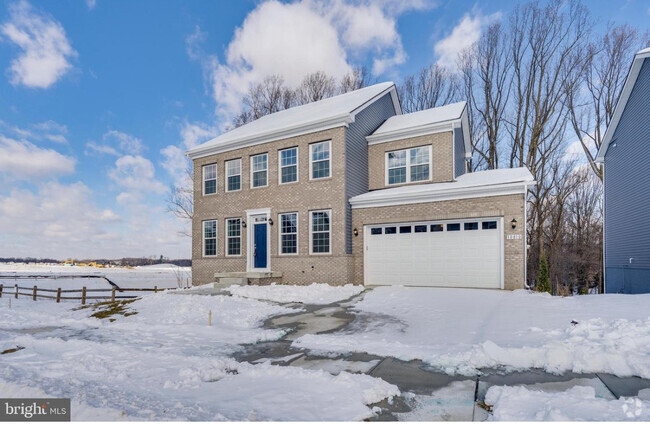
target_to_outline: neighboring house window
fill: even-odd
[[[325,210],[321,211],[311,211],[311,252],[315,254],[329,254],[331,251],[330,247],[331,233],[331,210]]]
[[[217,256],[217,220],[208,220],[203,222],[203,255],[207,257],[208,256]]]
[[[203,173],[203,194],[208,195],[216,193],[217,189],[217,164],[210,164],[202,167]]]
[[[237,159],[233,160],[225,161],[226,167],[226,191],[230,192],[233,191],[237,191],[241,189],[241,159]]]
[[[280,184],[289,183],[298,181],[298,147],[290,148],[279,151],[280,161]]]
[[[237,256],[241,255],[241,218],[234,218],[232,219],[226,219],[226,256]]]
[[[280,225],[279,229],[280,233],[280,254],[297,254],[298,250],[298,213],[286,213],[284,214],[280,214]]]
[[[331,173],[330,166],[331,141],[323,141],[325,142],[314,143],[310,145],[310,177],[312,180],[326,178],[330,177]]]
[[[403,150],[387,152],[387,162],[386,166],[387,170],[386,180],[388,185],[407,183],[430,180],[431,178],[431,146],[423,146]]]
[[[253,188],[258,187],[262,187],[267,186],[268,182],[268,155],[266,153],[257,155],[251,157],[251,173],[252,177],[251,181],[251,185]]]

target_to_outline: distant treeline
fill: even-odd
[[[75,263],[86,263],[94,262],[98,264],[118,266],[139,266],[161,264],[172,264],[183,267],[191,267],[191,259],[170,259],[162,257],[156,258],[133,258],[111,259],[75,259]],[[0,258],[0,263],[59,263],[64,261],[60,260],[48,258],[38,258],[26,257],[22,258],[10,257]]]

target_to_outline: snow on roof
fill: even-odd
[[[450,121],[457,120],[461,118],[462,113],[465,108],[466,103],[465,101],[420,111],[391,117],[382,124],[373,134],[373,136],[381,136],[403,130]]]
[[[350,204],[355,208],[397,205],[477,197],[502,195],[514,193],[525,193],[527,186],[531,186],[536,183],[533,176],[526,167],[514,168],[480,171],[464,174],[458,177],[456,181],[450,182],[413,185],[377,190],[350,198]]]
[[[603,163],[605,158],[606,153],[622,115],[637,79],[643,63],[645,59],[650,58],[650,48],[646,48],[636,53],[631,66],[622,90],[615,107],[613,115],[609,125],[606,130],[600,147],[596,156],[595,161],[599,163]]]
[[[381,95],[391,92],[397,113],[402,113],[397,99],[394,83],[390,82],[385,82],[315,102],[291,108],[267,115],[247,124],[222,134],[188,151],[187,155],[192,159],[231,149],[238,148],[241,144],[248,145],[256,144],[335,127],[352,122],[357,111],[371,103]]]

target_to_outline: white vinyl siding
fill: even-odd
[[[268,155],[267,153],[256,155],[251,157],[251,187],[254,188],[260,187],[264,187],[268,185]]]
[[[207,220],[203,222],[203,257],[213,257],[217,255],[217,220]]]
[[[294,255],[298,253],[298,213],[284,213],[279,215],[279,230],[280,236],[279,241],[280,255]]]
[[[294,147],[279,151],[279,180],[280,184],[292,183],[298,181],[298,147]]]
[[[209,195],[217,193],[217,164],[210,164],[202,166],[203,188],[203,195]]]
[[[226,256],[241,256],[241,218],[232,218],[226,220]]]
[[[331,141],[324,141],[321,142],[310,144],[310,180],[314,180],[328,178],[331,176]]]
[[[226,191],[229,192],[237,191],[241,190],[241,159],[233,159],[225,162],[226,173],[226,179],[225,183]]]
[[[310,254],[331,254],[331,210],[322,210],[318,211],[310,211]]]
[[[431,157],[431,146],[421,146],[412,148],[388,152],[386,154],[386,185],[392,185],[404,183],[410,183],[431,180],[432,176]]]

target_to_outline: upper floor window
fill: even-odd
[[[251,187],[255,188],[258,187],[263,187],[268,185],[268,155],[267,153],[256,155],[251,157]]]
[[[233,159],[225,162],[226,170],[226,191],[230,192],[233,191],[237,191],[241,189],[241,159]]]
[[[280,184],[290,183],[298,181],[298,147],[290,148],[279,151],[279,160],[280,166],[279,170],[280,176]]]
[[[323,142],[314,143],[310,145],[310,180],[328,178],[331,174],[330,159],[331,141],[325,141]]]
[[[207,257],[210,256],[216,256],[217,252],[217,220],[208,220],[203,222],[203,255]]]
[[[239,218],[226,219],[226,256],[237,256],[241,255],[241,219]]]
[[[217,189],[217,164],[210,164],[202,167],[203,179],[203,194],[208,195],[216,193]]]
[[[431,146],[422,146],[413,148],[389,152],[387,153],[386,162],[386,181],[387,185],[431,180]]]

